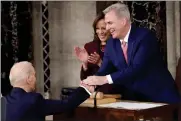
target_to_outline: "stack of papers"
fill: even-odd
[[[139,102],[115,102],[117,103],[112,103],[99,105],[99,107],[114,108],[119,109],[117,108],[132,110],[137,110],[146,109],[158,107],[163,106],[168,104],[153,103],[149,103]]]

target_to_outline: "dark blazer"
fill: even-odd
[[[90,96],[82,87],[80,87],[70,96],[68,97],[70,98],[63,100],[56,100],[44,99],[42,95],[38,93],[32,92],[26,93],[23,89],[19,88],[13,88],[10,94],[5,97],[7,101],[6,110],[6,121],[43,121],[45,120],[45,116],[60,113],[65,112],[71,110],[75,108],[84,101]]]
[[[111,38],[109,39],[107,44],[105,50],[102,66],[101,67],[96,75],[106,75],[110,74],[114,84],[118,85],[125,90],[123,92],[123,96],[126,99],[142,101],[149,101],[169,103],[175,103],[181,101],[174,80],[171,75],[164,63],[162,59],[162,55],[160,53],[156,35],[148,29],[144,28],[137,28],[133,24],[128,39],[128,65],[124,59],[123,52],[121,46],[120,40]]]
[[[103,53],[100,49],[100,44],[96,41],[92,41],[90,42],[85,44],[84,47],[87,52],[88,52],[89,56],[90,54],[95,52],[99,54],[101,59],[103,59],[104,51]],[[88,63],[88,65],[87,63],[88,68],[85,72],[82,67],[81,70],[80,76],[81,80],[85,79],[89,76],[93,75],[98,71],[99,67],[97,64]]]
[[[176,79],[175,80],[177,84],[177,86],[179,90],[180,96],[181,94],[181,58],[180,56],[176,70]]]

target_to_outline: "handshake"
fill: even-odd
[[[108,83],[107,77],[105,76],[89,76],[89,78],[88,76],[86,80],[85,78],[82,82],[81,80],[80,86],[85,88],[91,93],[93,93],[95,90],[96,85],[103,85],[107,83]]]
[[[80,87],[83,87],[86,91],[90,92],[89,94],[92,95],[90,94],[91,92],[92,94],[95,90],[95,88],[96,86],[85,84],[82,80],[80,83]]]

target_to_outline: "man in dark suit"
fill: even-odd
[[[35,71],[31,63],[24,61],[25,62],[20,62],[15,64],[11,69],[9,79],[10,77],[11,86],[12,84],[13,88],[10,94],[5,97],[2,97],[1,100],[3,107],[2,114],[2,121],[41,121],[45,120],[45,116],[54,114],[59,113],[65,112],[77,107],[80,104],[87,99],[94,90],[94,87],[88,86],[84,84],[80,84],[80,86],[68,99],[64,100],[56,100],[44,99],[42,95],[33,91],[35,91],[36,78],[35,75]]]
[[[123,99],[129,100],[144,101],[158,102],[169,103],[176,103],[180,101],[180,97],[173,78],[165,65],[162,59],[162,55],[160,54],[158,45],[156,35],[148,29],[144,28],[138,28],[131,24],[130,15],[128,7],[125,4],[117,3],[110,6],[104,10],[105,16],[106,27],[110,32],[112,36],[108,41],[106,46],[102,65],[98,72],[95,76],[91,76],[82,81],[86,84],[91,85],[102,85],[107,83],[111,84],[115,84],[119,85],[121,94]]]

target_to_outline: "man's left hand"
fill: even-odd
[[[107,77],[105,76],[90,76],[88,77],[86,78],[88,79],[84,79],[83,82],[84,83],[88,85],[102,85],[108,83]]]

